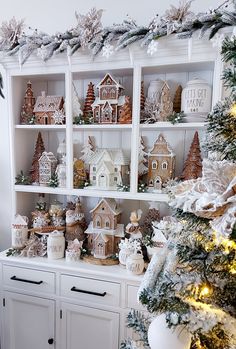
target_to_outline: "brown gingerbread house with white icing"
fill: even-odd
[[[118,246],[121,238],[124,237],[124,225],[119,223],[121,215],[121,210],[117,203],[114,199],[101,199],[95,208],[90,211],[92,215],[92,220],[89,225],[87,230],[85,232],[88,236],[88,247],[94,256],[94,257],[104,259],[108,257],[113,255],[118,252]]]
[[[100,83],[96,86],[98,90],[98,95],[92,105],[94,121],[98,123],[119,123],[119,118],[121,114],[122,108],[125,103],[125,96],[121,94],[123,94],[124,87],[120,84],[108,73],[107,73]]]

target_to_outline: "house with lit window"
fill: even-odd
[[[94,209],[90,211],[92,215],[92,220],[89,225],[85,232],[88,236],[88,248],[94,256],[94,257],[103,259],[113,255],[117,253],[119,249],[119,244],[122,237],[124,237],[124,225],[120,223],[121,214],[121,210],[117,203],[114,199],[101,199]]]
[[[94,121],[98,123],[119,123],[119,118],[121,114],[122,108],[125,103],[125,96],[121,94],[123,93],[124,87],[120,84],[108,73],[107,73],[100,83],[96,86],[98,90],[98,95],[92,105]]]
[[[129,160],[121,149],[107,149],[99,148],[94,151],[94,154],[90,157],[88,161],[89,169],[89,174],[90,186],[87,187],[87,189],[114,190],[117,190],[117,185],[128,184],[129,180]]]
[[[149,189],[154,190],[161,190],[163,184],[169,180],[174,177],[175,158],[175,154],[171,148],[162,134],[160,134],[157,140],[156,140],[152,149],[148,154],[148,185]]]

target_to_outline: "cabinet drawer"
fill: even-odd
[[[48,293],[55,293],[55,274],[51,272],[41,271],[35,269],[31,269],[18,267],[13,266],[3,265],[3,273],[4,287],[13,287],[19,289],[33,292]]]
[[[111,305],[114,306],[119,306],[120,300],[120,284],[116,283],[103,281],[99,280],[66,275],[61,275],[61,296],[91,303]]]
[[[130,308],[142,310],[145,310],[145,308],[141,305],[138,303],[137,297],[137,293],[139,289],[139,287],[131,285],[128,285],[127,288],[127,307]]]

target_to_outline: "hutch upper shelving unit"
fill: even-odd
[[[55,198],[65,202],[68,195],[77,195],[81,197],[88,218],[91,209],[100,197],[108,197],[118,199],[122,204],[124,213],[122,219],[124,223],[128,223],[130,211],[138,208],[147,209],[147,201],[158,201],[167,210],[168,198],[167,194],[139,193],[137,189],[138,179],[138,150],[140,134],[144,139],[149,149],[161,131],[176,153],[176,175],[180,174],[195,131],[198,130],[201,138],[204,132],[204,123],[186,123],[174,125],[166,122],[149,125],[144,124],[140,125],[140,92],[142,79],[147,90],[149,81],[159,78],[169,81],[173,87],[180,83],[184,87],[187,81],[195,77],[204,78],[212,87],[212,106],[221,98],[222,90],[221,80],[222,64],[219,49],[213,47],[211,42],[205,39],[192,38],[192,51],[190,56],[188,40],[178,40],[173,36],[159,40],[158,52],[154,56],[150,57],[136,45],[119,52],[107,59],[100,56],[93,58],[82,51],[72,57],[70,61],[62,54],[43,64],[37,57],[29,59],[21,69],[15,57],[3,57],[1,71],[5,80],[7,105],[4,113],[8,115],[10,124],[10,136],[13,215],[17,213],[29,216],[37,200],[39,193],[44,193],[48,203]],[[81,348],[87,348],[87,341],[98,344],[97,349],[118,349],[118,342],[127,335],[125,328],[125,315],[130,307],[138,308],[135,298],[141,277],[131,277],[120,266],[106,267],[86,265],[82,262],[69,267],[63,259],[52,263],[44,259],[37,258],[33,260],[12,257],[8,260],[2,253],[0,275],[1,293],[3,297],[2,315],[2,349],[17,349],[17,343],[21,343],[25,349],[29,349],[27,340],[21,338],[19,323],[27,326],[35,320],[40,328],[29,336],[30,340],[40,332],[40,338],[48,339],[48,345],[41,344],[40,339],[33,344],[36,349],[47,348],[75,349],[78,345],[77,339],[79,335]],[[108,71],[121,81],[127,92],[132,98],[133,108],[132,125],[73,125],[72,108],[72,81],[76,85],[80,98],[84,99],[88,82],[97,83]],[[121,148],[130,158],[130,192],[73,189],[73,159],[80,156],[82,147],[88,136],[92,136],[97,147]],[[25,173],[30,168],[38,131],[41,131],[47,151],[56,152],[59,142],[65,139],[67,152],[67,181],[66,188],[55,188],[36,186],[15,185],[15,176],[23,169]],[[20,111],[28,79],[32,82],[35,97],[44,90],[48,95],[56,93],[65,97],[66,125],[19,125]],[[107,291],[110,296],[105,298],[92,296],[78,297],[70,290],[75,286],[80,288],[81,284],[87,290],[94,291],[94,286],[99,292]],[[19,283],[11,279],[12,275],[47,281],[42,287]],[[26,317],[22,323],[22,313],[28,314],[30,309],[35,312],[37,319]],[[85,326],[91,326],[94,332],[88,340],[84,333]],[[16,332],[8,332],[5,324]],[[101,319],[97,328],[96,318]],[[107,341],[103,341],[107,332]]]
[[[93,58],[83,51],[75,55],[69,62],[64,55],[59,55],[45,63],[39,61],[37,57],[29,59],[20,70],[16,58],[3,58],[3,65],[7,87],[8,112],[10,123],[13,215],[17,212],[27,214],[33,205],[37,193],[43,193],[51,195],[77,195],[85,197],[112,197],[118,199],[141,201],[152,200],[167,203],[169,197],[165,194],[138,193],[137,188],[138,150],[139,136],[142,135],[146,141],[146,145],[149,149],[161,131],[176,153],[176,175],[180,174],[195,130],[199,131],[201,136],[204,131],[204,123],[185,123],[174,125],[167,122],[162,122],[155,124],[140,124],[140,88],[142,79],[146,90],[150,81],[159,78],[166,80],[170,83],[173,91],[177,84],[185,85],[187,81],[194,77],[204,78],[212,87],[212,106],[220,99],[222,91],[220,78],[222,70],[222,64],[219,49],[213,47],[211,42],[207,39],[193,39],[191,56],[189,51],[188,40],[177,40],[173,35],[168,38],[160,39],[158,51],[154,56],[150,57],[136,45],[119,52],[107,59],[100,56]],[[132,97],[133,105],[133,119],[132,124],[124,125],[120,124],[102,125],[73,125],[72,108],[72,81],[76,85],[80,99],[84,100],[88,83],[91,81],[96,85],[108,71],[124,85],[127,94]],[[92,136],[97,147],[122,148],[131,160],[130,165],[130,192],[73,189],[73,158],[81,156],[81,150],[88,136]],[[52,188],[48,187],[15,185],[14,181],[16,174],[22,170],[26,172],[30,167],[38,131],[41,131],[47,151],[56,152],[59,141],[66,140],[67,156],[67,188]],[[26,84],[29,79],[32,83],[35,97],[44,90],[48,94],[59,94],[65,97],[66,125],[20,125],[19,120]]]

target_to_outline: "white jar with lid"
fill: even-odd
[[[144,262],[142,253],[140,253],[136,252],[132,254],[127,258],[126,265],[126,269],[132,274],[137,275],[142,274],[142,273],[144,269]]]
[[[65,238],[63,233],[56,230],[49,234],[47,241],[47,255],[49,259],[57,259],[64,258],[65,246]]]
[[[187,117],[187,121],[191,122],[204,121],[207,115],[211,110],[211,97],[212,93],[210,85],[203,79],[196,78],[189,81],[184,89],[183,88],[181,99],[181,110],[185,113]]]

